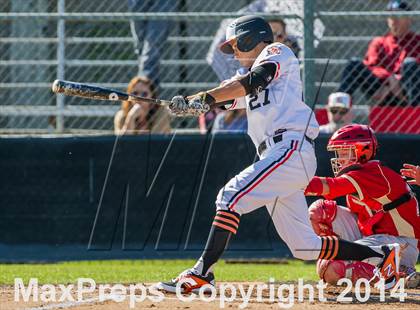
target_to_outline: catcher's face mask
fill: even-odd
[[[329,151],[334,151],[335,153],[335,157],[331,159],[331,164],[334,175],[337,176],[340,171],[344,168],[350,165],[357,163],[357,157],[355,152],[355,148],[356,147],[347,145],[342,147],[330,148]]]

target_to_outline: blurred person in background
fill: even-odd
[[[408,184],[412,184],[420,186],[420,166],[415,166],[407,163],[402,166],[405,168],[400,170],[400,171],[403,176],[411,178],[412,179],[407,181]]]
[[[164,43],[168,36],[170,28],[170,21],[159,19],[145,19],[141,20],[133,19],[130,23],[131,29],[135,43],[135,51],[139,60],[139,76],[147,76],[158,87],[160,82],[159,75],[159,67],[160,59],[162,55]],[[128,0],[128,5],[131,12],[136,13],[142,12],[147,13],[151,13],[172,12],[176,10],[177,1],[160,0]]]
[[[353,59],[349,62],[344,70],[338,91],[347,93],[351,95],[359,88],[367,95],[382,105],[386,104],[391,105],[415,105],[419,104],[420,98],[420,72],[419,68],[420,60],[420,35],[410,31],[412,20],[410,17],[404,17],[390,16],[387,20],[387,24],[389,29],[388,33],[383,36],[374,38],[370,43],[366,54],[363,61],[357,59]],[[393,0],[388,3],[387,11],[411,11],[407,2]]]
[[[224,111],[220,113],[216,116],[212,130],[212,133],[247,133],[247,121],[246,110],[240,109],[241,110]]]
[[[129,134],[139,134],[143,133],[166,134],[170,132],[170,115],[166,108],[157,105],[146,103],[135,103],[128,101],[123,101],[121,107],[114,117],[114,131],[116,135]],[[127,89],[127,93],[148,98],[156,98],[156,88],[154,83],[147,77],[134,77],[129,83]]]
[[[298,41],[297,36],[289,35],[287,32],[287,26],[284,20],[280,18],[275,20],[269,21],[269,24],[273,32],[274,37],[274,41],[282,43],[286,45],[293,51],[297,58],[298,56],[299,58],[300,47],[298,43]]]
[[[246,111],[239,110],[229,111],[224,110],[220,108],[217,108],[199,116],[199,126],[201,134],[206,134],[209,130],[213,133],[222,131],[224,132],[235,131],[239,131],[246,132],[247,128]],[[220,86],[223,86],[230,81],[226,80],[220,83]],[[241,76],[238,71],[235,77],[238,78]],[[233,100],[228,103],[233,105],[235,101]]]
[[[222,110],[217,108],[199,116],[198,119],[200,133],[205,134],[206,134],[208,130],[212,130],[212,127],[217,117],[217,116]]]
[[[352,123],[353,119],[352,107],[351,98],[349,94],[341,92],[329,94],[327,108],[327,112],[329,123],[324,125],[320,126],[320,133],[331,134],[337,130],[344,126]]]
[[[55,132],[57,127],[56,116],[52,115],[48,117],[48,124],[47,129],[48,133],[53,133]]]

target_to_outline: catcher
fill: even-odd
[[[331,199],[345,195],[348,209],[337,205],[336,201],[319,199],[312,204],[309,209],[309,217],[315,232],[321,236],[337,236],[343,239],[366,245],[381,245],[391,243],[397,243],[401,244],[400,269],[401,275],[407,279],[405,283],[408,288],[418,287],[420,280],[420,274],[415,272],[415,265],[419,254],[420,222],[418,201],[405,181],[398,173],[385,166],[380,162],[374,159],[378,144],[372,129],[365,125],[359,125],[351,124],[340,129],[329,139],[327,150],[336,152],[336,157],[331,159],[332,166],[335,177],[313,177],[304,194],[320,196]],[[320,277],[329,284],[336,284],[340,278],[350,278],[354,284],[360,278],[372,279],[374,275],[375,266],[365,262],[334,260],[327,261],[322,259],[317,261],[317,271]]]

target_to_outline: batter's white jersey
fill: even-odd
[[[246,108],[248,121],[248,132],[256,147],[265,142],[267,148],[259,153],[260,160],[246,168],[234,177],[220,190],[216,200],[217,210],[230,210],[241,215],[251,212],[263,206],[267,208],[278,234],[287,244],[295,257],[302,259],[318,259],[322,242],[320,237],[315,234],[309,221],[306,202],[303,191],[316,172],[316,159],[313,145],[307,139],[302,138],[308,125],[306,135],[313,140],[318,135],[319,127],[309,108],[302,100],[302,89],[298,61],[291,50],[283,44],[275,43],[266,47],[255,61],[253,68],[269,61],[275,63],[277,69],[268,86],[255,96],[251,95],[236,100],[229,109]],[[284,131],[281,138],[276,141],[272,138],[279,130]]]
[[[292,132],[306,133],[309,138],[314,139],[318,136],[319,126],[310,108],[303,102],[302,87],[299,64],[298,60],[290,48],[281,43],[274,43],[269,45],[263,50],[255,61],[251,69],[265,63],[274,63],[277,69],[268,86],[256,95],[251,94],[241,98],[236,99],[228,109],[240,109],[246,108],[247,112],[248,126],[248,133],[257,148],[264,141],[268,138],[273,136],[278,129],[285,129]]]

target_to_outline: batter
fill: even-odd
[[[287,46],[280,43],[273,43],[273,36],[270,26],[263,18],[255,16],[245,16],[237,19],[230,24],[226,32],[226,40],[220,47],[222,52],[234,55],[243,67],[250,68],[246,75],[237,75],[217,88],[188,97],[175,96],[170,107],[172,113],[180,115],[198,115],[212,108],[223,106],[227,109],[246,109],[248,122],[248,133],[256,148],[260,160],[245,169],[233,178],[220,190],[216,200],[216,213],[205,249],[194,267],[185,271],[171,281],[158,283],[158,288],[165,291],[174,292],[179,282],[184,292],[196,291],[205,285],[214,285],[213,267],[223,253],[231,236],[237,232],[241,216],[265,205],[280,236],[287,244],[295,257],[303,260],[334,259],[369,260],[377,265],[380,274],[386,266],[391,273],[383,273],[387,284],[393,286],[398,277],[398,263],[399,245],[367,246],[346,241],[333,236],[316,236],[309,221],[307,205],[304,194],[304,190],[316,172],[316,158],[312,141],[317,137],[319,128],[311,110],[303,101],[299,64],[295,55]]]

